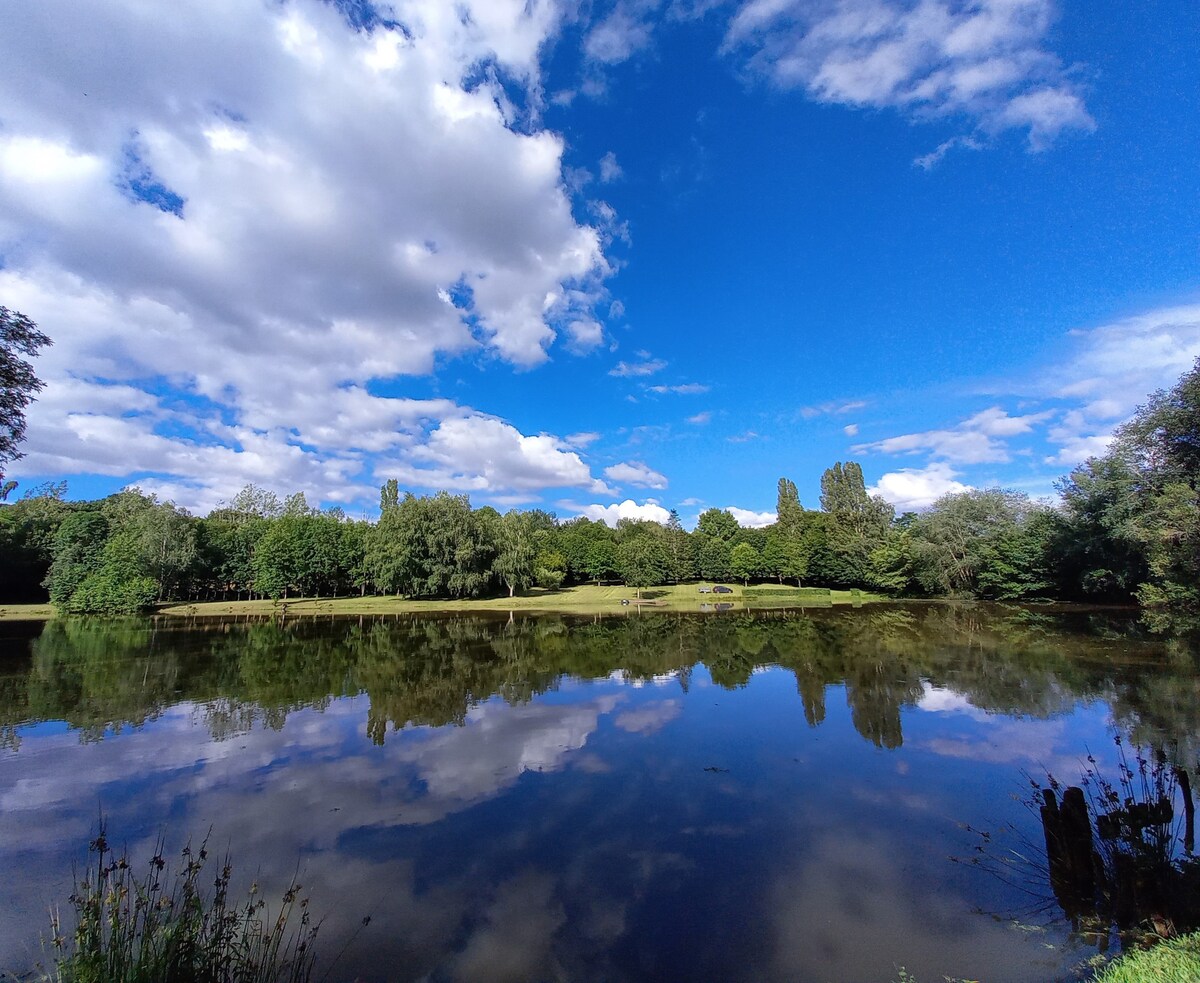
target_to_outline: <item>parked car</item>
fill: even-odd
[[[721,585],[717,585],[712,588],[712,592],[718,594],[733,594],[733,589],[727,586]]]
[[[702,586],[699,589],[699,593],[703,594],[712,593],[712,587]]]

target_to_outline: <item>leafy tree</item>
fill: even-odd
[[[794,482],[786,478],[780,477],[778,484],[776,526],[787,535],[796,531],[800,523],[803,510],[799,500],[797,488]]]
[[[683,529],[677,510],[672,509],[667,523],[665,542],[668,560],[667,579],[676,583],[695,577],[695,561],[691,536]]]
[[[730,552],[730,571],[747,586],[750,577],[758,575],[763,564],[762,556],[748,543],[742,542],[733,546]]]
[[[1061,582],[1070,593],[1087,597],[1112,600],[1129,599],[1148,573],[1143,547],[1134,524],[1138,508],[1137,492],[1138,476],[1131,463],[1118,454],[1087,459],[1057,485],[1063,503],[1060,533],[1056,545]]]
[[[567,568],[567,560],[564,555],[556,551],[542,549],[535,558],[534,567],[534,581],[539,587],[549,590],[557,590],[562,584],[566,576]]]
[[[0,509],[0,599],[14,601],[40,601],[45,599],[40,585],[47,575],[52,558],[54,537],[61,522],[74,510],[74,506],[64,501],[66,481],[55,483],[46,483],[29,490],[18,501]]]
[[[1123,461],[1135,477],[1133,484],[1133,514],[1123,530],[1139,545],[1147,567],[1147,577],[1137,590],[1139,600],[1146,605],[1200,607],[1200,357],[1170,390],[1155,392],[1128,423],[1117,429],[1110,456]]]
[[[698,519],[696,531],[703,536],[713,539],[725,541],[731,541],[737,534],[741,528],[734,516],[728,511],[715,508],[710,508],[701,513]]]
[[[1021,588],[1006,567],[1023,550],[1019,540],[1025,525],[1038,508],[1024,493],[995,489],[980,489],[944,495],[913,525],[914,576],[928,593],[1001,591],[1010,597],[1033,590],[1037,575]],[[979,573],[990,565],[991,569],[986,588],[979,583]],[[1003,538],[1005,546],[998,545]]]
[[[855,462],[838,463],[823,473],[821,480],[821,506],[829,517],[825,529],[825,554],[822,558],[825,576],[836,584],[870,584],[872,575],[871,555],[886,539],[895,510],[880,497],[868,495],[860,465]]]
[[[45,385],[35,373],[30,362],[20,356],[36,357],[41,348],[53,344],[31,319],[20,313],[0,305],[0,501],[5,500],[15,486],[14,482],[5,482],[3,468],[5,463],[19,459],[22,455],[17,449],[24,438],[26,430],[25,409]]]
[[[663,537],[651,535],[636,535],[628,538],[618,546],[616,557],[617,571],[628,587],[634,587],[640,600],[642,589],[664,583],[667,578],[669,561]]]
[[[280,516],[283,511],[283,506],[275,493],[254,484],[247,484],[228,505],[228,511],[245,519],[256,518],[268,519]]]
[[[117,615],[135,614],[153,606],[160,588],[154,578],[146,575],[143,564],[141,548],[135,533],[119,532],[107,539],[100,553],[98,568],[88,575],[66,602],[65,608],[69,613]]]
[[[170,502],[159,502],[155,495],[145,495],[133,487],[107,499],[103,509],[115,532],[129,533],[138,550],[140,571],[155,580],[157,587],[156,596],[159,601],[172,595],[197,559],[196,523],[190,515]]]
[[[601,581],[610,577],[617,570],[617,561],[616,548],[610,540],[604,539],[596,539],[587,546],[587,551],[583,560],[583,571],[599,585]]]
[[[696,538],[697,546],[696,550],[698,570],[701,578],[708,580],[727,580],[731,574],[731,565],[730,561],[732,546],[729,541],[697,534]]]
[[[52,561],[45,584],[49,591],[51,600],[54,605],[65,610],[73,596],[87,578],[99,568],[103,549],[109,535],[109,522],[103,515],[95,511],[82,511],[65,518],[55,536]]]
[[[499,524],[497,550],[492,569],[508,588],[510,598],[518,591],[526,589],[535,577],[539,528],[537,518],[531,513],[513,509],[504,515]]]

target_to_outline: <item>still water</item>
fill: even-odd
[[[758,980],[887,983],[903,968],[926,983],[950,976],[990,982],[1074,979],[1096,943],[1074,931],[1036,873],[1010,884],[967,864],[984,831],[1009,827],[1035,844],[1043,839],[1036,815],[1025,804],[1034,778],[1077,779],[1085,754],[1110,762],[1116,733],[1194,767],[1200,730],[1200,680],[1193,648],[1155,638],[1114,613],[934,604],[672,616],[634,611],[603,618],[377,618],[254,623],[153,621],[0,626],[0,971],[22,972],[38,960],[49,906],[64,903],[101,812],[111,839],[148,858],[160,833],[177,849],[189,835],[231,852],[237,882],[255,878],[277,897],[297,870],[323,923],[321,952],[338,958],[329,980],[525,981]]]

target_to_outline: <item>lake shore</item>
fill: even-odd
[[[816,592],[767,584],[745,588],[730,584],[731,594],[701,593],[701,588],[712,585],[692,583],[642,589],[640,601],[635,590],[623,585],[582,585],[554,590],[532,589],[518,596],[460,600],[440,599],[420,600],[389,596],[379,596],[202,602],[163,605],[150,613],[174,617],[267,616],[285,612],[289,615],[369,615],[412,613],[449,613],[527,611],[554,613],[593,613],[637,605],[656,609],[696,611],[700,604],[736,603],[758,607],[785,605],[821,606],[862,604],[886,600],[881,596],[853,591]],[[0,621],[45,621],[57,616],[51,604],[0,604]]]

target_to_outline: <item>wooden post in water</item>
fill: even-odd
[[[1193,800],[1189,776],[1185,769],[1176,768],[1176,776],[1182,796],[1185,816],[1185,824],[1183,845],[1190,854],[1194,850],[1195,804]]]
[[[1095,898],[1095,873],[1092,860],[1093,850],[1091,828],[1086,801],[1080,788],[1071,786],[1064,791],[1061,808],[1052,789],[1042,790],[1043,804],[1040,808],[1048,861],[1051,887],[1060,906],[1068,917],[1073,921],[1080,916],[1093,913]]]

